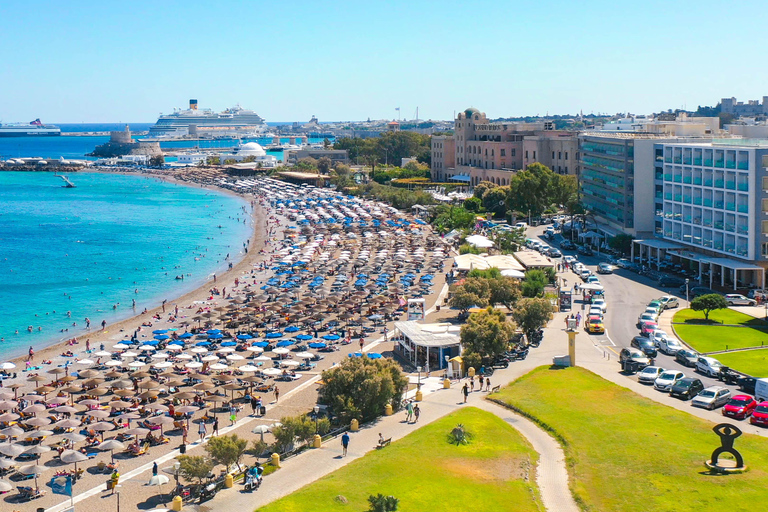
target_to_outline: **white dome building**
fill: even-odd
[[[253,167],[272,168],[277,167],[278,161],[276,157],[267,153],[261,145],[255,142],[248,142],[237,147],[234,153],[226,153],[220,155],[220,162],[224,163],[228,160],[233,160],[239,163],[253,163]]]

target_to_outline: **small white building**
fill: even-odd
[[[179,153],[177,163],[192,166],[196,166],[201,164],[205,164],[209,157],[214,156],[210,153],[186,153],[184,154],[180,154]]]
[[[426,371],[434,371],[446,368],[448,360],[461,354],[460,340],[460,326],[447,323],[439,323],[423,324],[416,321],[400,321],[395,323],[395,351],[413,365],[422,367]]]

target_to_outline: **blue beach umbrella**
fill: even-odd
[[[312,337],[311,335],[303,334],[299,334],[301,335],[297,335],[295,338],[300,341],[307,341],[312,339]]]
[[[215,334],[220,334],[221,332],[221,330],[219,329],[211,329],[213,330],[209,330],[205,332],[210,335]]]
[[[166,340],[170,338],[171,337],[165,334],[158,334],[160,335],[156,335],[153,337],[157,340]]]
[[[383,357],[380,353],[367,353],[367,357],[370,359],[379,359]]]
[[[360,352],[356,352],[348,354],[348,357],[362,357],[362,353]]]
[[[328,334],[321,337],[324,339],[330,341],[335,341],[340,339],[340,336],[335,334]]]
[[[229,341],[221,343],[221,347],[230,347],[235,346],[238,344],[234,341]]]
[[[201,341],[194,344],[197,346],[201,346],[205,347],[206,346],[210,346],[211,344],[211,342],[207,341]]]
[[[161,330],[156,330],[152,331],[154,335],[155,334],[164,334],[168,332],[168,330],[166,329],[159,329]]]
[[[268,346],[269,346],[269,342],[263,341],[258,341],[253,343],[253,346],[264,348]]]
[[[248,334],[239,334],[241,335],[237,335],[237,339],[244,340],[248,340],[254,338],[250,335]]]
[[[284,332],[291,333],[298,332],[299,330],[299,328],[295,326],[288,326],[284,331]]]
[[[194,335],[190,333],[187,332],[180,335],[179,336],[180,339],[188,339],[193,337]]]
[[[182,340],[173,340],[169,342],[169,345],[180,345],[182,346],[186,343]]]
[[[326,343],[318,342],[312,342],[314,343],[309,343],[309,347],[314,349],[318,349],[325,348],[327,347]]]
[[[208,338],[211,339],[221,339],[224,337],[223,334],[219,333],[215,333],[213,334],[209,334]]]
[[[276,344],[278,348],[279,347],[287,347],[293,345],[295,342],[292,340],[282,340]]]
[[[269,332],[271,333],[267,333],[265,337],[268,339],[274,339],[279,338],[283,336],[282,332]]]

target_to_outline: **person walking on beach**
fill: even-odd
[[[275,403],[279,402],[278,401],[279,397],[279,389],[276,385],[274,389]]]
[[[153,463],[152,474],[153,476],[157,476],[158,472],[158,465],[156,461]]]
[[[231,425],[234,425],[237,419],[237,410],[234,405],[230,407],[230,419]]]
[[[28,353],[28,357],[27,361],[29,362],[33,361],[34,357],[34,350],[32,346],[30,346],[29,349]]]
[[[182,428],[182,444],[186,445],[188,442],[187,438],[188,434],[188,428],[186,424],[184,424]]]
[[[90,344],[90,340],[88,339],[86,339],[86,352],[89,353],[91,352]]]
[[[467,399],[469,394],[469,388],[467,383],[465,381],[465,383],[462,389],[462,392],[464,396],[464,403],[467,403]]]
[[[219,435],[219,422],[217,416],[214,420],[214,422],[212,428],[212,435]]]
[[[87,316],[85,319],[86,327],[86,329],[90,329],[90,320]]]
[[[199,424],[199,428],[198,430],[200,437],[200,441],[204,440],[205,437],[207,433],[206,427],[204,422],[201,420]]]
[[[414,423],[418,422],[418,421],[420,414],[420,409],[418,404],[416,404],[414,408]]]
[[[343,450],[343,456],[347,456],[347,454],[350,438],[349,434],[346,432],[342,435],[341,440],[341,442]]]
[[[101,330],[105,330],[105,328],[107,324],[106,320],[102,320],[101,324],[102,328]]]

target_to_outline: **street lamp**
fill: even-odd
[[[686,298],[687,306],[690,307],[689,292],[689,279],[687,278],[685,279],[686,291]]]
[[[417,366],[418,379],[417,384],[417,390],[420,390],[420,374],[422,370],[422,368],[421,366]]]
[[[315,405],[313,409],[315,417],[316,429],[316,434],[318,434],[319,430],[318,425],[318,421],[319,411],[320,409],[318,405]]]

